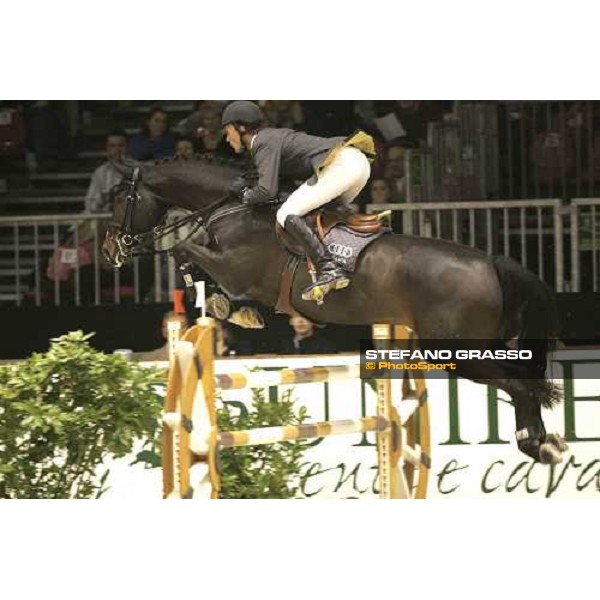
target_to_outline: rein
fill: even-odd
[[[138,190],[140,178],[140,167],[135,167],[130,178],[124,183],[127,189],[125,213],[121,225],[111,224],[117,231],[115,238],[120,253],[126,257],[161,254],[170,252],[180,244],[186,241],[196,233],[204,223],[206,216],[231,198],[229,194],[221,197],[207,206],[195,211],[190,214],[180,218],[165,226],[158,225],[145,232],[133,234],[133,215],[136,203],[141,202],[141,196]],[[196,220],[195,225],[185,238],[176,242],[173,246],[164,250],[144,250],[140,248],[152,245],[166,236],[178,230],[185,225]],[[216,219],[209,215],[206,227]],[[213,216],[220,219],[219,214]]]

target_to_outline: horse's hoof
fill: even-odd
[[[562,462],[563,458],[561,453],[553,443],[542,443],[539,449],[539,457],[540,461],[544,464],[557,464]]]
[[[239,326],[246,329],[263,329],[265,326],[264,320],[258,311],[252,307],[242,307],[236,311],[229,317],[228,322]]]
[[[565,452],[569,450],[569,447],[565,440],[561,436],[556,433],[547,434],[545,442],[551,444],[556,447],[559,452]]]
[[[223,294],[215,293],[207,298],[206,305],[206,309],[208,313],[213,315],[217,320],[225,320],[231,314],[231,306],[228,298]]]

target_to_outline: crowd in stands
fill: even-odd
[[[422,102],[390,101],[277,101],[261,101],[267,120],[272,126],[293,128],[324,136],[348,135],[360,127],[375,137],[379,156],[373,167],[374,179],[385,179],[389,192],[387,201],[396,202],[404,200],[404,158],[406,148],[415,148],[425,145],[427,121],[440,118],[452,111],[452,103],[439,101]],[[120,175],[110,163],[125,156],[142,161],[178,156],[189,157],[197,153],[207,153],[233,157],[232,149],[225,142],[220,124],[220,116],[227,101],[196,101],[190,114],[181,119],[174,119],[166,106],[154,105],[141,120],[136,112],[137,124],[130,118],[127,127],[105,121],[104,149],[106,162],[97,167],[91,178],[84,205],[87,212],[101,212],[107,208],[108,191],[119,181]],[[85,139],[86,121],[90,120],[90,103],[47,101],[25,102],[4,102],[0,103],[0,157],[6,165],[0,169],[0,180],[10,180],[10,171],[15,159],[22,159],[28,175],[52,172],[64,161],[73,164],[81,151],[98,151],[99,147],[85,147],[80,140]],[[93,108],[108,115],[124,108],[121,103],[101,103]],[[374,202],[366,190],[359,200],[361,204]],[[10,184],[5,184],[1,191],[10,193]]]
[[[497,126],[479,123],[465,112],[461,122],[459,107],[466,104],[447,101],[259,101],[269,123],[277,127],[289,127],[324,136],[346,135],[362,128],[375,138],[378,156],[373,166],[373,179],[385,179],[389,191],[388,202],[404,202],[407,198],[406,157],[411,150],[432,150],[447,189],[429,200],[442,200],[457,193],[465,200],[469,197],[457,182],[457,163],[465,161],[464,177],[474,169],[472,153],[476,151],[471,140],[461,141],[456,137],[483,134],[493,137],[499,149],[501,182],[490,193],[500,197],[520,198],[556,197],[558,190],[565,194],[569,189],[551,189],[553,184],[566,188],[574,182],[576,195],[597,191],[593,187],[600,178],[600,111],[596,102],[497,103]],[[126,155],[138,160],[150,160],[177,155],[187,157],[197,153],[212,153],[224,156],[233,156],[221,133],[220,116],[227,101],[199,101],[186,103],[187,115],[167,100],[160,105],[119,101],[108,102],[44,101],[18,102],[0,101],[0,194],[10,194],[15,173],[33,176],[62,171],[61,165],[70,164],[80,171],[91,168],[90,162],[77,166],[80,154],[97,155],[102,143],[111,160],[115,135],[126,136]],[[98,210],[104,206],[105,185],[99,187],[96,176],[85,202],[86,210]],[[431,124],[457,124],[457,135],[450,126],[437,142]],[[375,202],[365,190],[359,199],[360,204]],[[106,167],[101,179],[107,184],[114,179]],[[17,177],[17,187],[27,187],[27,180]],[[481,200],[481,186],[471,182]],[[90,128],[97,134],[93,139],[86,134]],[[104,139],[97,135],[102,130]]]

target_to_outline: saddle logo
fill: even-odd
[[[329,252],[334,256],[345,259],[350,258],[353,254],[353,249],[350,247],[342,244],[336,243],[329,243],[328,248]]]

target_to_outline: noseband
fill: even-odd
[[[141,234],[134,236],[132,231],[133,223],[133,215],[135,204],[142,199],[138,191],[139,175],[140,171],[139,167],[135,167],[130,178],[125,183],[127,191],[126,196],[126,208],[122,224],[117,230],[116,240],[120,250],[125,254],[122,249],[126,248],[133,249],[135,242],[138,246],[144,242],[141,238]]]

